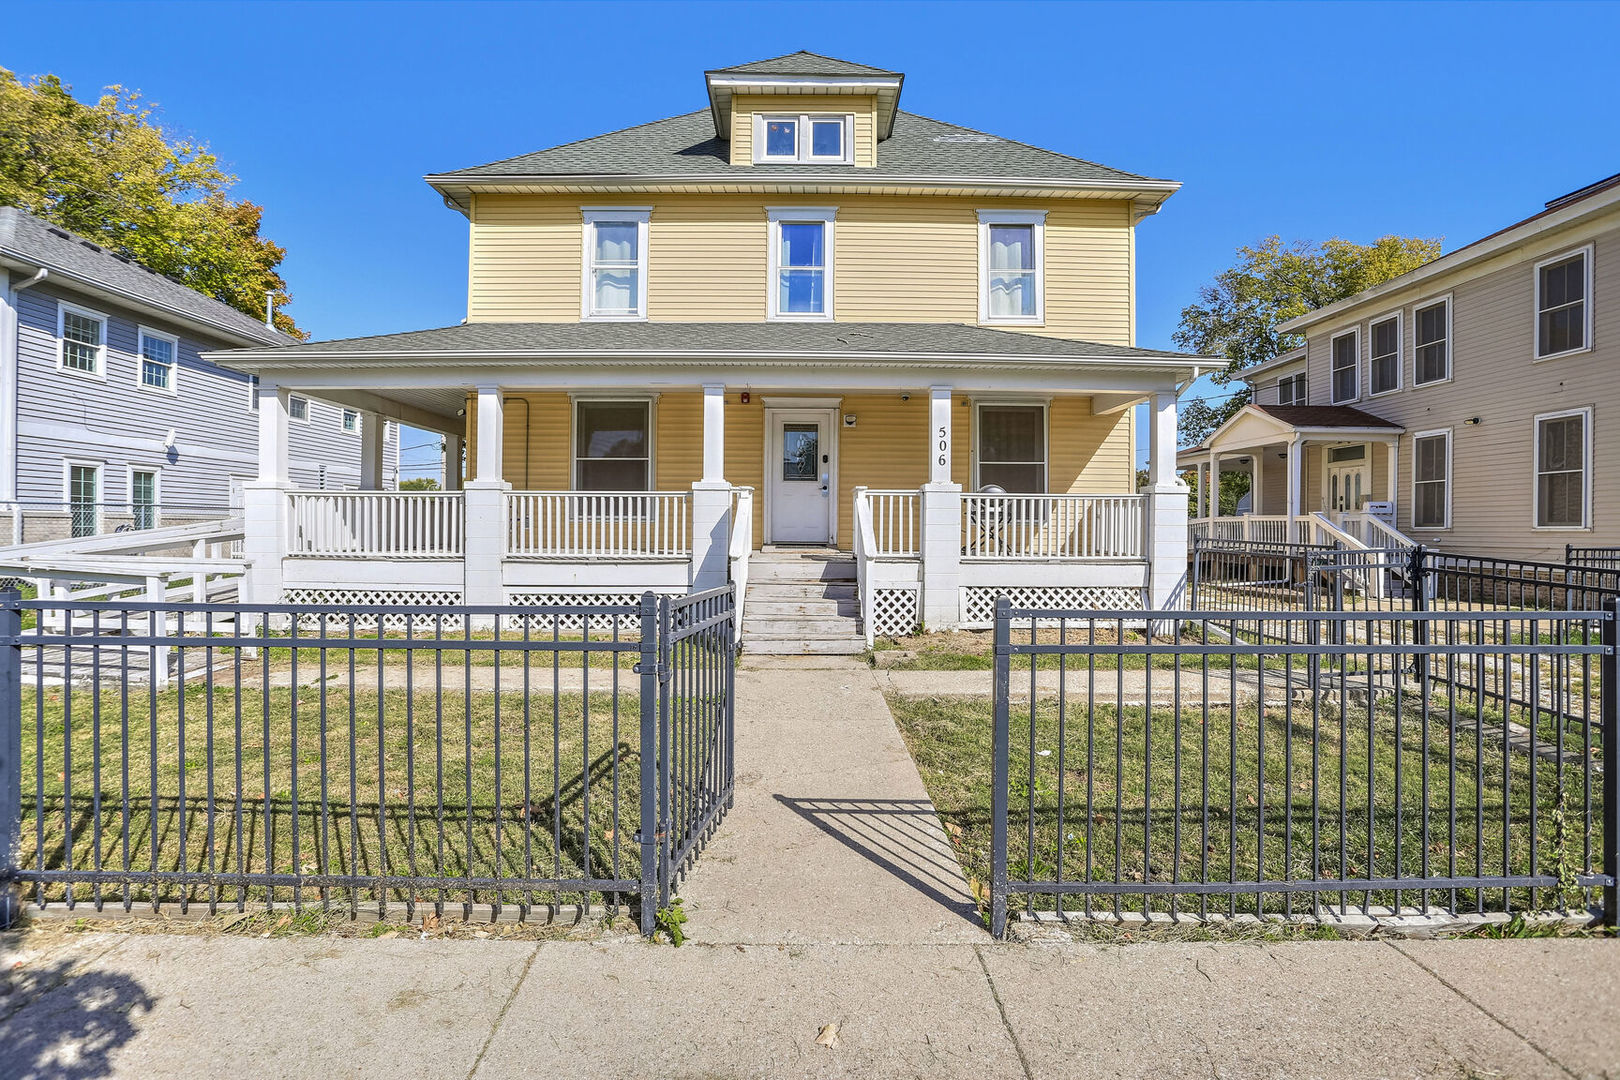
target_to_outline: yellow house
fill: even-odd
[[[470,224],[467,319],[457,326],[232,353],[231,362],[260,376],[261,474],[248,498],[255,596],[296,600],[448,599],[470,603],[521,603],[737,583],[747,599],[745,638],[761,651],[841,650],[875,634],[987,623],[994,597],[1118,607],[1170,604],[1186,566],[1186,488],[1174,475],[1177,389],[1215,361],[1134,347],[1135,231],[1179,186],[899,110],[902,74],[804,52],[705,73],[706,108],[426,180]],[[287,486],[285,399],[306,391],[446,436],[446,493],[308,493]],[[1137,489],[1135,407],[1147,402],[1150,482]]]

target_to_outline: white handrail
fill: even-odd
[[[865,494],[866,516],[871,529],[872,546],[868,550],[872,557],[917,557],[922,549],[920,541],[922,497],[919,490],[880,490],[861,488]]]
[[[1027,495],[974,493],[963,495],[963,559],[968,560],[1047,560],[1140,559],[1143,540],[1143,498],[1138,495],[1102,495],[1068,494]]]
[[[690,557],[689,492],[593,492],[530,491],[507,494],[506,551],[509,556],[542,558],[675,559]]]
[[[336,557],[454,557],[463,554],[465,535],[465,502],[460,492],[393,492],[353,491],[345,492],[289,492],[289,556]]]
[[[856,586],[860,617],[867,647],[871,647],[875,642],[871,575],[868,564],[877,546],[872,520],[872,511],[868,488],[858,485],[854,490],[852,540],[856,573]]]
[[[742,631],[744,608],[749,576],[749,562],[753,541],[753,511],[752,507],[753,491],[752,487],[734,487],[735,498],[732,512],[733,516],[728,555],[731,580],[735,588],[734,610],[734,641],[740,640]]]

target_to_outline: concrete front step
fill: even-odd
[[[744,636],[854,636],[858,625],[853,617],[827,616],[801,616],[789,618],[757,617],[745,608],[745,615],[742,628]]]
[[[865,650],[864,640],[859,638],[751,638],[744,634],[743,645],[745,655],[794,656],[819,655],[857,655]]]

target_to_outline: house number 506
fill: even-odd
[[[942,466],[947,465],[948,461],[949,441],[947,428],[943,426],[939,430],[939,438],[938,447],[939,451],[938,460],[938,464]]]

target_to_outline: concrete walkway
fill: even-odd
[[[624,939],[602,942],[292,939],[58,933],[0,936],[0,1075],[7,1078],[204,1076],[517,1077],[747,1077],[954,1078],[1318,1077],[1553,1078],[1614,1076],[1620,1069],[1620,947],[1613,941],[1306,942],[1285,944],[995,945],[688,945],[678,950]],[[838,1024],[838,1046],[816,1045],[817,1033],[828,1023]]]

